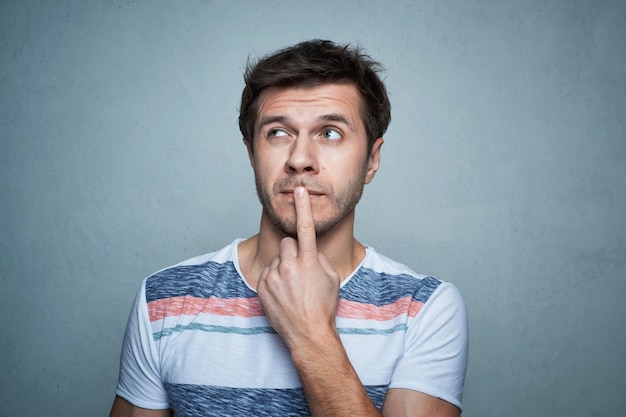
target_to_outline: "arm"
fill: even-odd
[[[118,382],[115,392],[116,396],[111,412],[111,417],[153,417],[170,416],[167,394],[161,380],[157,353],[152,336],[146,301],[145,280],[138,291],[132,306],[123,340],[120,361],[120,370]],[[127,399],[140,406],[133,405]]]
[[[286,238],[281,241],[280,254],[261,274],[257,289],[270,323],[283,339],[290,351],[293,362],[299,374],[312,416],[381,416],[372,403],[349,360],[340,339],[335,324],[340,278],[323,254],[317,252],[315,230],[308,195],[304,189],[297,189],[294,193],[296,204],[298,239]],[[389,389],[383,408],[383,415],[387,417],[413,416],[458,417],[460,412],[456,407],[444,401],[417,391],[402,389]]]
[[[312,416],[380,416],[359,379],[347,356],[336,329],[332,328],[325,335],[319,334],[292,344],[290,348],[294,364],[298,371]]]
[[[116,396],[110,413],[110,417],[171,417],[172,413],[170,409],[162,410],[151,410],[138,407],[134,406],[129,402],[121,397]]]
[[[405,389],[390,389],[387,393],[382,412],[384,416],[389,417],[402,416],[427,417],[460,417],[460,411],[457,407],[441,399],[416,391]]]
[[[317,416],[380,416],[370,399],[348,359],[338,337],[331,337],[325,341],[321,339],[312,340],[293,350],[292,355],[302,381],[312,415]],[[417,391],[406,389],[390,389],[387,393],[382,412],[383,417],[460,417],[460,411],[457,407],[445,401]]]

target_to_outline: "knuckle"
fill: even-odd
[[[315,233],[314,227],[313,223],[305,222],[307,223],[298,224],[297,229],[298,233],[301,234],[309,235]]]
[[[281,276],[288,276],[290,275],[294,272],[295,268],[294,262],[286,260],[288,261],[286,261],[281,262],[278,266],[278,271]]]

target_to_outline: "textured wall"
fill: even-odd
[[[626,286],[626,3],[620,1],[322,1],[318,2],[278,1],[0,1],[0,215],[0,416],[91,416],[107,414],[113,397],[122,334],[131,301],[141,280],[151,272],[191,256],[212,250],[257,231],[259,214],[251,172],[235,121],[245,59],[313,36],[362,43],[372,55],[386,64],[394,118],[383,148],[383,166],[358,209],[357,237],[380,251],[426,273],[454,282],[463,292],[470,313],[471,345],[464,415],[472,417],[528,416],[609,417],[623,415],[626,408],[626,309],[623,304]]]

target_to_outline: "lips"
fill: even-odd
[[[325,193],[321,191],[313,190],[309,189],[305,187],[305,188],[310,196],[317,196],[324,195]],[[283,194],[293,195],[294,189],[284,189],[279,192]]]
[[[313,197],[317,196],[321,196],[329,194],[328,188],[323,184],[319,182],[314,178],[307,176],[295,176],[284,178],[275,183],[273,190],[275,194],[282,194],[292,196],[295,189],[299,187],[304,187],[307,191],[309,195]]]

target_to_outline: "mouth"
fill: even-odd
[[[320,191],[307,189],[307,191],[310,197],[317,197],[326,194]],[[293,195],[294,189],[286,189],[279,192],[282,194],[284,194],[292,198],[293,198]]]
[[[322,183],[313,178],[305,177],[300,178],[296,177],[287,177],[274,184],[274,191],[275,195],[284,195],[288,200],[293,201],[294,197],[294,190],[299,187],[304,187],[307,191],[310,198],[315,199],[329,194],[329,189]]]

